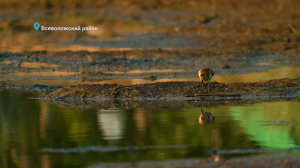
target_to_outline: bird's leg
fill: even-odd
[[[201,82],[202,84],[202,91],[203,89],[203,78]]]
[[[208,93],[209,91],[209,84],[210,82],[208,80]]]

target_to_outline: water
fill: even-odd
[[[251,153],[245,154],[235,153],[229,156],[230,151],[237,149],[265,150],[274,150],[300,147],[300,104],[299,100],[265,102],[240,106],[222,105],[211,108],[204,107],[204,112],[210,111],[215,118],[213,124],[199,124],[199,117],[201,113],[201,107],[173,110],[168,110],[168,106],[161,110],[149,110],[141,108],[135,109],[113,109],[81,110],[62,108],[46,101],[27,99],[28,97],[37,96],[42,93],[13,90],[2,90],[0,96],[0,151],[0,164],[2,168],[11,167],[84,167],[95,163],[112,162],[131,162],[189,158],[202,158],[213,157],[209,152],[216,150],[223,154],[217,157],[226,157],[251,155]]]
[[[176,81],[193,81],[200,82],[199,78],[174,78],[168,79],[164,78],[164,79],[153,80],[139,79],[122,79],[100,80],[86,80],[64,79],[42,80],[33,80],[11,81],[4,81],[8,84],[21,85],[27,86],[29,85],[40,84],[45,85],[66,86],[72,84],[104,84],[104,83],[108,84],[131,85],[140,84],[161,82]],[[217,75],[213,77],[211,81],[216,81],[220,83],[249,82],[257,82],[267,80],[287,78],[296,78],[300,77],[300,68],[292,67],[281,67],[281,68],[270,70],[266,72],[254,73],[243,74],[233,75]],[[7,77],[10,76],[20,77],[37,76],[61,76],[74,75],[79,73],[77,72],[72,72],[57,71],[53,72],[40,72],[18,73],[2,74],[1,76]],[[173,72],[175,71],[184,72],[184,70],[171,70],[166,69],[162,70],[133,70],[126,73],[136,73],[165,72]],[[117,71],[114,73],[118,74],[122,73],[121,71]],[[189,73],[194,73],[193,71]]]

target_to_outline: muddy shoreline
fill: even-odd
[[[282,97],[271,98],[265,99],[245,99],[235,100],[231,99],[223,100],[217,100],[213,101],[209,100],[146,100],[148,101],[140,100],[101,100],[103,101],[95,100],[86,100],[88,101],[80,100],[73,101],[67,100],[50,100],[42,99],[48,102],[50,102],[59,106],[68,108],[73,109],[83,110],[88,109],[92,110],[95,109],[99,110],[100,109],[135,109],[160,110],[164,109],[167,110],[175,110],[205,107],[210,108],[214,108],[218,106],[229,105],[238,106],[258,103],[267,102],[272,102],[277,101],[275,102],[288,101],[295,101],[295,102],[299,101],[299,96],[295,98],[288,97],[290,98]],[[39,98],[31,98],[34,99],[41,99]]]
[[[231,120],[227,119],[219,125],[212,125],[211,138],[205,135],[206,127],[193,127],[196,131],[189,134],[183,134],[193,128],[184,123],[173,129],[166,130],[164,143],[175,143],[179,139],[171,139],[178,133],[179,137],[194,135],[201,135],[191,143],[198,142],[198,146],[186,154],[183,158],[189,158],[191,152],[200,153],[205,151],[208,144],[234,145],[230,149],[236,149],[242,153],[236,153],[228,159],[222,151],[208,153],[215,156],[204,159],[179,159],[160,161],[139,161],[132,163],[116,163],[98,162],[104,157],[98,153],[88,153],[88,155],[75,155],[35,153],[37,147],[48,145],[59,151],[76,143],[75,149],[82,149],[82,143],[94,141],[87,135],[95,130],[97,136],[93,144],[107,145],[107,140],[98,137],[101,124],[96,118],[101,118],[111,125],[119,126],[112,121],[123,122],[126,117],[106,118],[101,114],[100,109],[136,109],[135,113],[130,112],[134,119],[125,121],[131,124],[126,128],[126,132],[134,132],[133,128],[152,128],[147,133],[162,129],[165,125],[150,125],[146,110],[179,109],[189,109],[195,113],[195,117],[185,117],[187,123],[198,119],[199,107],[213,108],[219,106],[239,106],[263,102],[300,101],[300,70],[281,70],[280,67],[300,67],[300,3],[296,1],[245,0],[241,1],[234,0],[218,1],[214,12],[210,0],[205,1],[195,0],[170,2],[170,0],[130,1],[122,1],[118,0],[97,2],[77,0],[58,3],[54,1],[33,1],[29,2],[17,0],[1,2],[0,22],[0,92],[7,94],[3,99],[3,142],[7,147],[1,150],[10,165],[33,167],[37,163],[47,167],[79,166],[86,167],[232,167],[300,167],[299,153],[288,151],[282,156],[275,152],[268,155],[255,155],[260,153],[252,153],[242,158],[245,149],[235,146],[241,143],[250,143],[259,151],[267,146],[259,144],[258,140],[239,137],[258,135],[257,127],[244,127],[255,129],[253,134],[241,131],[242,127],[235,127],[237,121],[246,121],[252,114],[236,112],[246,118]],[[282,104],[269,109],[269,113],[257,108],[255,112],[267,116],[261,119],[276,127],[282,125],[297,145],[299,122],[291,120],[297,117],[298,113],[289,109],[297,106],[281,107],[276,115],[273,110]],[[99,28],[98,31],[37,31],[32,27],[35,21],[44,26],[91,26]],[[28,90],[45,93],[41,96],[33,98],[44,101],[29,100],[24,102],[9,98],[10,89]],[[206,83],[202,90],[196,71],[207,67],[211,68],[216,72],[209,93]],[[148,143],[153,138],[160,140],[160,134],[153,134],[147,138],[136,133],[128,142],[135,141],[139,142],[142,136]],[[84,111],[73,110],[98,109],[91,117]],[[138,157],[126,152],[124,156],[113,154],[112,162],[120,156]],[[229,81],[227,75],[245,74],[253,73],[249,76],[232,76],[233,81]],[[183,119],[178,117],[174,120],[170,118],[170,128],[174,128],[174,122]],[[268,75],[259,73],[275,69],[279,70]],[[160,114],[152,120],[166,120]],[[229,134],[235,134],[238,139],[226,138]],[[113,133],[118,129],[114,127],[106,132]],[[153,153],[158,159],[163,159],[159,153]],[[247,82],[242,77],[256,79]],[[125,82],[120,79],[139,79]],[[158,70],[174,70],[169,72],[162,72]],[[127,73],[136,70],[142,73]],[[175,79],[167,82],[160,79]],[[157,70],[157,72],[146,72],[146,70]],[[260,119],[252,117],[253,122]],[[56,105],[67,108],[55,108]],[[278,133],[279,141],[283,137]],[[262,131],[267,127],[259,127]],[[55,148],[59,145],[65,148]],[[261,107],[267,108],[273,105]],[[271,134],[277,134],[272,130]]]
[[[164,82],[145,84],[124,86],[115,84],[91,85],[82,84],[76,85],[71,85],[60,89],[43,96],[42,98],[52,100],[110,100],[114,99],[127,100],[179,100],[199,100],[207,98],[212,100],[233,98],[244,99],[251,99],[283,97],[300,97],[300,78],[291,79],[287,78],[279,79],[250,83],[229,83],[229,84],[214,82],[210,82],[210,90],[206,82],[203,89],[200,82]]]
[[[31,97],[31,99],[38,99],[47,101],[62,107],[72,108],[81,110],[88,109],[108,109],[110,108],[123,109],[140,108],[156,110],[163,109],[168,109],[168,110],[195,108],[203,106],[211,108],[212,107],[216,107],[222,105],[242,105],[259,103],[263,102],[284,101],[299,101],[300,93],[279,93],[255,95],[251,95],[228,94],[229,96],[225,94],[218,94],[221,95],[226,95],[222,97],[215,94],[211,93],[202,94],[203,96],[188,95],[179,97],[135,97],[126,97],[122,98],[114,97],[110,97],[78,98],[69,96],[56,98],[58,97],[53,97],[59,89],[64,89],[64,87],[60,86],[33,85],[29,86],[15,85],[1,84],[0,87],[1,90],[9,90],[14,89],[23,90],[27,90],[45,93],[40,97]],[[53,95],[52,99],[49,95]],[[62,93],[58,92],[61,96]],[[232,97],[236,95],[236,97]]]

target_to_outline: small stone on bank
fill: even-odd
[[[221,69],[230,69],[231,67],[227,64],[225,64],[221,66]]]

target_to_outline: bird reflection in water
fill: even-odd
[[[203,105],[201,108],[201,114],[199,118],[199,124],[212,124],[214,122],[214,118],[211,113],[212,112],[203,112]]]
[[[221,158],[222,157],[218,154],[219,155],[212,155],[213,160],[216,162],[218,162]]]

